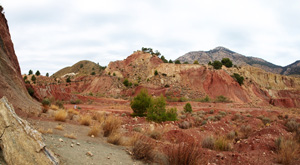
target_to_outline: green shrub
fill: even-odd
[[[92,71],[91,75],[95,75],[97,73],[93,72]]]
[[[289,120],[285,125],[287,129],[287,131],[291,132],[295,132],[299,129],[300,125],[299,123],[298,123],[294,120]]]
[[[227,113],[223,111],[219,111],[219,114],[223,116],[226,116]]]
[[[46,77],[49,77],[49,73],[46,73]]]
[[[214,110],[212,108],[209,112],[209,114],[213,114],[214,112]]]
[[[113,76],[116,76],[116,73],[113,73]]]
[[[36,80],[36,79],[35,75],[32,75],[31,79],[34,83]]]
[[[186,102],[188,99],[184,97],[180,97],[179,101],[182,102]]]
[[[155,69],[154,75],[157,76],[158,75],[158,71],[156,70]]]
[[[73,104],[80,104],[81,102],[82,101],[78,99],[76,100],[71,100],[70,103]]]
[[[56,104],[59,108],[64,109],[64,105],[63,101],[59,100],[58,99],[55,103],[55,106]]]
[[[30,87],[28,87],[27,90],[30,96],[33,96],[34,94],[34,89]]]
[[[175,64],[181,64],[181,63],[178,59],[177,61],[176,59]]]
[[[196,60],[192,63],[195,64],[199,64],[198,60]]]
[[[30,69],[28,75],[34,74],[33,73],[33,71],[31,70]]]
[[[129,86],[129,82],[127,78],[125,78],[125,81],[124,79],[123,83],[127,88]]]
[[[166,102],[164,97],[162,96],[152,99],[150,107],[147,110],[147,120],[158,122],[168,121],[172,121],[177,120],[177,110],[176,108],[172,108],[168,110],[166,110]]]
[[[221,69],[222,67],[222,63],[221,62],[216,60],[216,61],[213,62],[212,65],[214,69]]]
[[[25,76],[23,77],[24,81],[28,79],[27,78],[29,77]]]
[[[228,68],[232,67],[233,66],[232,61],[228,58],[223,58],[221,61],[223,65],[227,67]]]
[[[193,112],[192,111],[192,107],[190,103],[186,103],[184,107],[184,112],[189,113]]]
[[[49,99],[48,98],[44,98],[42,101],[42,105],[48,105],[48,107],[51,103]]]
[[[173,62],[170,58],[169,63],[173,63]]]
[[[214,149],[221,151],[229,151],[231,150],[231,146],[228,140],[227,141],[224,137],[220,137],[216,139],[214,145]]]
[[[66,80],[67,83],[70,83],[71,82],[71,78],[69,76]]]
[[[262,121],[266,126],[267,123],[271,123],[271,119],[267,117],[263,117],[262,120]]]
[[[238,85],[242,85],[244,80],[244,77],[239,75],[240,74],[235,73],[231,76],[240,84]]]
[[[226,96],[221,95],[219,96],[217,96],[216,100],[215,98],[215,102],[229,102],[228,98],[224,97]]]
[[[131,102],[130,105],[133,111],[133,116],[145,116],[146,112],[147,112],[147,108],[149,108],[151,104],[151,96],[149,95],[147,90],[146,89],[142,89],[139,94],[135,97],[134,98]]]
[[[206,97],[200,100],[200,102],[210,102],[210,100],[209,96],[206,96]]]

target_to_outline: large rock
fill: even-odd
[[[30,126],[28,122],[18,117],[14,110],[12,106],[4,96],[0,101],[0,146],[5,160],[8,165],[37,165],[41,164],[45,165],[49,164],[58,164],[58,160],[50,150],[46,148],[45,144],[43,143],[41,134]]]

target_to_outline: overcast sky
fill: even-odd
[[[28,69],[39,70],[44,76],[47,71],[51,74],[66,66],[70,66],[81,60],[90,60],[106,67],[110,61],[122,60],[142,47],[150,47],[161,52],[166,58],[173,60],[190,51],[209,50],[219,46],[223,46],[243,55],[258,57],[278,65],[285,66],[300,59],[300,0],[294,0],[183,0],[84,0],[2,0],[0,4],[4,7],[16,53],[23,73],[28,73]]]

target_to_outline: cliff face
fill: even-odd
[[[19,63],[17,57],[15,53],[13,44],[11,38],[7,21],[3,13],[1,13],[0,16],[0,97],[6,96],[13,105],[17,112],[20,110],[24,112],[29,112],[37,113],[40,109],[38,103],[31,98],[26,90],[24,82],[22,78]]]

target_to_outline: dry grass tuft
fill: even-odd
[[[106,113],[104,112],[98,112],[94,113],[92,118],[100,123],[104,122],[106,118]]]
[[[222,137],[218,137],[215,141],[214,146],[215,150],[224,151],[230,151],[232,148],[230,143],[226,138]]]
[[[129,137],[125,142],[124,139],[122,145],[127,146],[132,146],[139,140],[140,140],[141,135],[137,134],[133,134],[135,135]]]
[[[72,133],[70,134],[64,134],[64,138],[65,137],[72,139],[76,139],[76,136]]]
[[[80,123],[82,125],[88,126],[91,125],[92,119],[90,115],[86,114],[87,115],[81,116]]]
[[[211,149],[213,150],[214,148],[215,138],[214,140],[213,136],[209,136],[204,139],[203,140],[201,146],[202,144],[202,148],[206,148]]]
[[[103,132],[104,137],[107,137],[111,135],[109,134],[111,134],[119,129],[121,125],[121,120],[120,120],[116,117],[112,115],[111,115],[109,116],[108,116],[103,124]]]
[[[101,129],[100,125],[93,125],[90,130],[88,134],[88,136],[92,136],[93,134],[96,138],[100,132]]]
[[[54,110],[58,110],[60,108],[57,106],[52,104],[50,107],[50,109]]]
[[[68,115],[68,113],[64,110],[59,110],[55,113],[54,117],[56,121],[60,121],[65,122]]]
[[[111,134],[110,135],[107,140],[107,142],[115,145],[119,145],[123,144],[122,138],[122,134],[121,136],[120,132],[117,131]]]
[[[79,115],[79,112],[74,109],[68,109],[68,113],[71,114],[75,115]]]
[[[166,154],[168,162],[168,164],[177,165],[187,164],[190,165],[195,165],[202,164],[201,162],[200,164],[201,154],[199,151],[201,147],[200,147],[198,143],[185,143],[183,142],[179,144],[173,144],[172,147],[166,148],[168,149]]]
[[[64,129],[63,125],[57,125],[55,128],[55,129],[60,130],[64,130]]]
[[[39,128],[38,131],[43,134],[52,134],[53,132],[53,130],[52,129],[44,130],[43,128]]]
[[[299,147],[296,141],[291,139],[286,139],[279,137],[280,139],[281,140],[277,139],[276,138],[275,143],[277,150],[278,154],[277,155],[277,159],[279,163],[286,164],[291,164],[291,162],[295,159],[300,157],[298,155]]]
[[[148,138],[144,139],[141,138],[135,142],[132,149],[133,154],[133,158],[139,160],[143,160],[147,162],[153,162],[155,155],[154,156],[154,151],[155,145],[151,143],[151,142]]]

